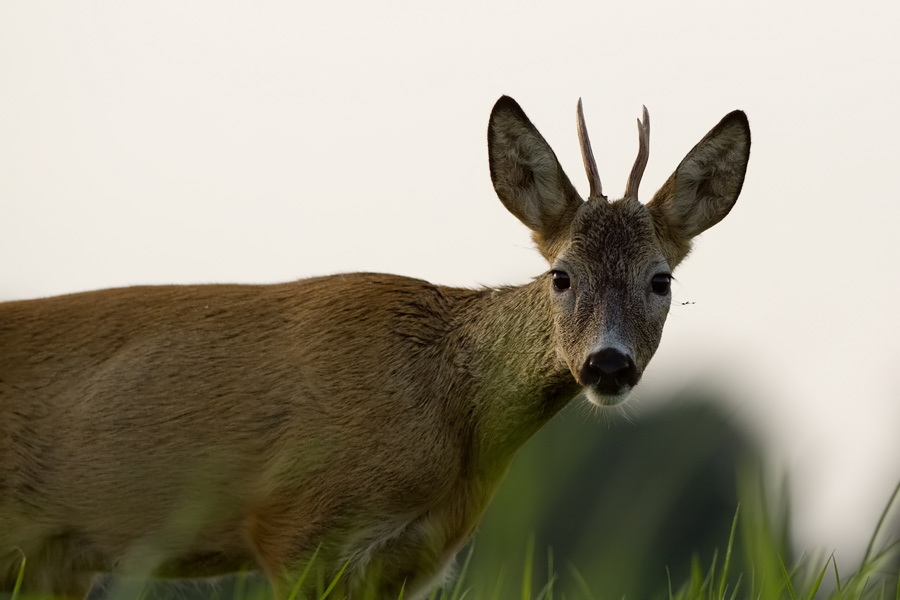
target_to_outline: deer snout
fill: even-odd
[[[600,394],[613,396],[618,395],[629,390],[637,384],[639,376],[634,360],[630,356],[615,348],[605,348],[588,355],[579,375],[580,382],[585,386]]]

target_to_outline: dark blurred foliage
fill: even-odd
[[[707,570],[718,548],[720,569],[737,506],[739,472],[759,472],[760,450],[748,434],[718,408],[728,405],[709,391],[690,389],[633,419],[595,413],[578,400],[543,429],[519,453],[487,513],[476,539],[468,580],[477,590],[476,596],[490,597],[503,571],[502,598],[520,596],[529,536],[534,538],[534,573],[532,587],[535,593],[546,584],[549,559],[557,576],[553,591],[571,597],[586,597],[571,568],[581,574],[593,598],[604,599],[668,597],[668,570],[674,590],[689,577],[693,557]],[[774,542],[786,562],[790,564],[785,518],[780,517],[765,527],[781,530]],[[735,544],[732,568],[743,570],[743,549],[739,539]],[[755,510],[765,512],[767,499],[761,498]],[[759,513],[756,522],[767,516]],[[750,484],[757,492],[763,488]]]

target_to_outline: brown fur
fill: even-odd
[[[314,553],[328,578],[349,560],[344,589],[352,595],[368,586],[384,598],[416,597],[437,580],[472,534],[516,450],[581,390],[577,371],[596,335],[615,320],[618,334],[630,342],[641,370],[655,350],[668,307],[646,299],[647,272],[683,257],[683,224],[671,224],[635,200],[581,202],[540,134],[511,99],[502,98],[494,109],[489,133],[492,173],[502,201],[534,231],[544,255],[572,270],[578,310],[553,291],[549,272],[520,287],[472,290],[445,287],[394,275],[355,273],[266,286],[231,285],[135,287],[0,304],[0,592],[11,590],[22,555],[28,557],[25,591],[81,597],[99,572],[195,577],[260,567],[281,597]],[[664,214],[679,202],[667,191],[652,201]],[[517,158],[512,173],[507,162],[513,151]]]

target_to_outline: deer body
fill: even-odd
[[[517,449],[585,387],[590,400],[603,405],[621,401],[640,376],[658,344],[670,297],[657,285],[686,254],[690,238],[725,216],[739,193],[750,145],[746,119],[734,112],[698,144],[650,204],[640,204],[634,194],[612,204],[593,192],[587,203],[578,197],[546,143],[512,100],[504,97],[495,106],[489,130],[492,178],[503,203],[530,228],[551,269],[524,286],[474,290],[444,287],[405,277],[361,273],[308,279],[286,284],[135,287],[0,304],[0,591],[11,589],[22,554],[27,557],[26,590],[76,596],[85,594],[97,572],[147,572],[176,578],[215,575],[245,568],[263,568],[280,596],[313,554],[330,577],[347,562],[346,589],[352,596],[367,586],[386,599],[420,594],[438,579],[473,532]]]

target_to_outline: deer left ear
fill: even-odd
[[[647,205],[671,268],[681,261],[690,251],[691,239],[717,223],[727,215],[736,202],[742,188],[749,158],[751,139],[747,116],[739,110],[726,115],[686,156],[672,175]]]

